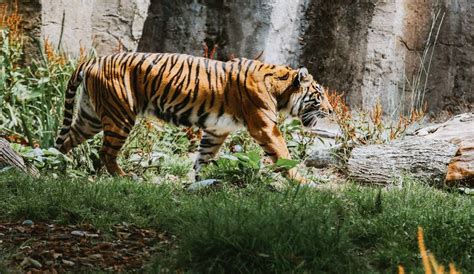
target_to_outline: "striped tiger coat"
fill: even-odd
[[[271,159],[275,161],[280,158],[291,158],[286,144],[277,126],[277,112],[284,112],[295,117],[299,117],[305,126],[314,126],[318,118],[330,113],[332,109],[322,87],[316,83],[305,68],[297,69],[263,63],[257,60],[239,59],[224,62],[182,54],[152,53],[119,53],[89,60],[80,64],[72,75],[67,87],[63,125],[55,144],[57,149],[65,153],[101,131],[104,133],[100,157],[109,174],[125,175],[117,163],[117,155],[139,116],[154,116],[167,122],[186,127],[195,126],[203,129],[203,134],[194,168],[197,175],[202,166],[215,156],[228,135],[237,129],[245,128]],[[80,98],[77,116],[73,118],[73,113],[76,91],[82,81],[84,89]],[[297,180],[304,181],[293,168],[288,174]]]

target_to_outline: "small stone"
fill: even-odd
[[[99,236],[99,234],[93,234],[85,233],[85,236],[89,238],[98,238]]]
[[[142,160],[142,156],[138,154],[132,154],[128,159],[129,162],[140,162]]]
[[[238,145],[235,145],[231,147],[231,151],[234,152],[242,152],[243,150],[242,146]]]
[[[72,231],[71,234],[71,235],[81,237],[85,236],[86,233],[82,231],[74,230],[76,231]]]
[[[70,267],[75,265],[76,264],[72,261],[63,259],[62,261],[63,265],[68,266]]]
[[[319,188],[321,185],[317,183],[313,182],[308,182],[310,183],[304,183],[299,185],[299,187],[304,188]]]
[[[92,254],[87,257],[93,260],[101,260],[103,258],[102,254]]]
[[[329,147],[327,148],[320,148],[314,149],[310,155],[305,161],[305,165],[309,167],[324,168],[331,166],[337,166],[340,164],[339,159],[336,155],[337,148]]]
[[[29,267],[31,265],[30,261],[28,257],[25,257],[20,264],[21,267],[24,268]]]
[[[215,184],[219,183],[219,180],[215,179],[206,179],[208,180],[203,180],[192,183],[188,188],[188,190],[194,192],[210,186],[217,185]]]
[[[59,258],[62,258],[62,253],[53,253],[53,257],[55,260]]]
[[[25,257],[20,264],[20,265],[22,268],[26,268],[31,266],[37,268],[42,268],[42,264],[38,261],[29,257]]]
[[[31,220],[27,219],[28,220],[24,220],[22,223],[22,225],[29,226],[33,226],[34,224],[35,223]]]
[[[38,261],[34,259],[30,258],[29,259],[30,263],[33,267],[38,268],[42,268],[42,264]]]

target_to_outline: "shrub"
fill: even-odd
[[[0,25],[0,129],[0,135],[15,135],[26,136],[29,145],[48,147],[52,146],[60,124],[63,110],[63,98],[68,79],[78,60],[68,58],[65,54],[55,50],[49,41],[45,40],[41,49],[41,60],[33,60],[31,64],[26,65],[24,61],[25,54],[23,50],[23,34],[21,30],[21,17],[15,9],[11,14],[5,16],[5,23]]]

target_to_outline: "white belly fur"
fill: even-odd
[[[243,124],[235,121],[231,116],[227,114],[223,114],[222,116],[218,117],[217,118],[217,114],[210,114],[205,123],[206,128],[210,129],[216,132],[217,133],[229,133],[240,129],[243,128]]]

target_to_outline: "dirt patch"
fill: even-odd
[[[43,223],[33,223],[29,220],[22,223],[0,223],[0,253],[9,255],[4,263],[13,270],[35,273],[52,273],[89,270],[124,271],[141,270],[159,245],[170,245],[172,238],[166,233],[150,229],[145,229],[125,224],[117,225],[106,232],[95,228],[91,225],[63,225]]]

